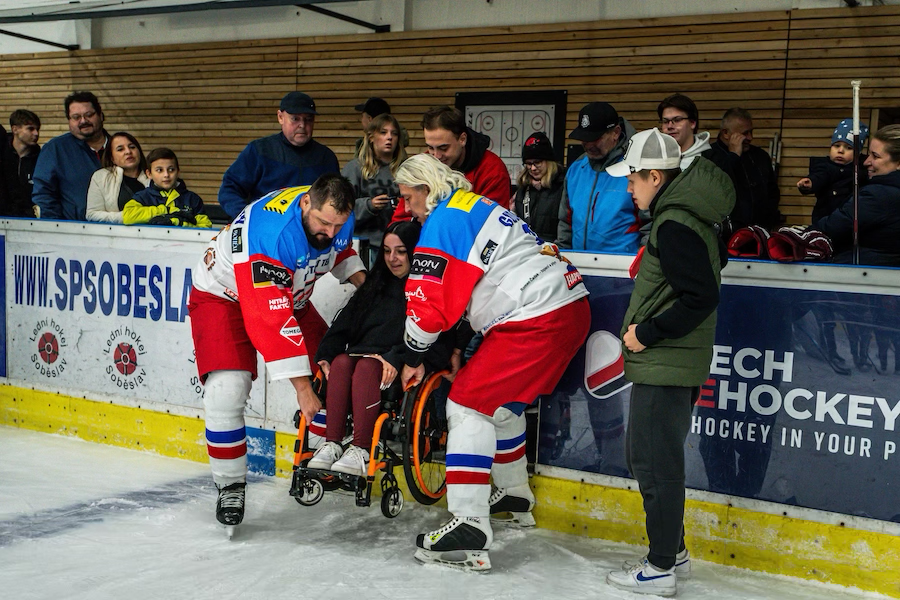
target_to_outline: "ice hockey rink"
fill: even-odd
[[[448,513],[409,501],[396,519],[385,519],[376,503],[368,509],[356,507],[351,496],[332,493],[314,507],[299,506],[289,495],[287,479],[259,477],[250,481],[246,520],[230,542],[214,518],[215,491],[206,465],[41,433],[0,426],[0,597],[13,600],[195,599],[199,600],[307,598],[336,599],[570,599],[622,599],[640,596],[606,586],[605,573],[643,551],[639,548],[538,529],[495,528],[491,573],[477,574],[418,564],[412,557],[415,534],[439,526]],[[679,584],[678,597],[696,599],[822,600],[884,597],[876,594],[695,561],[693,577]]]

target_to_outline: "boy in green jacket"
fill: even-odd
[[[621,162],[606,169],[614,177],[628,176],[628,187],[639,210],[649,210],[653,220],[648,243],[637,256],[631,270],[635,285],[622,327],[626,378],[633,383],[626,440],[626,461],[639,486],[645,508],[649,554],[634,563],[625,562],[621,570],[609,573],[607,583],[633,592],[669,596],[676,595],[676,578],[690,575],[690,557],[684,543],[683,521],[685,494],[684,442],[689,432],[693,405],[699,394],[699,388],[708,378],[715,332],[721,270],[728,258],[724,247],[719,243],[718,226],[730,213],[735,203],[734,187],[727,175],[707,159],[698,156],[683,173],[679,167],[681,154],[677,141],[654,128],[634,135]]]

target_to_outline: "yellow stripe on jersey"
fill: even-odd
[[[284,214],[290,205],[298,198],[309,190],[311,186],[300,186],[298,187],[293,187],[282,190],[266,203],[263,207],[264,210],[276,212],[280,214]]]

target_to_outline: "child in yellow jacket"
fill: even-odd
[[[147,174],[151,180],[150,186],[134,195],[133,199],[128,201],[123,208],[123,222],[127,225],[142,224],[193,227],[211,227],[212,223],[204,211],[203,201],[196,193],[189,191],[179,177],[179,166],[177,157],[173,151],[167,148],[156,148],[147,155]]]

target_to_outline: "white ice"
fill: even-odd
[[[331,492],[315,507],[300,506],[288,494],[289,482],[282,478],[255,478],[249,484],[247,516],[231,542],[214,519],[215,491],[206,465],[46,434],[0,427],[0,597],[19,600],[159,600],[388,599],[392,600],[507,599],[636,599],[640,596],[610,588],[605,582],[605,572],[642,553],[644,549],[544,530],[496,529],[490,574],[474,574],[418,564],[412,557],[415,534],[438,527],[447,516],[444,510],[415,504],[410,498],[396,520],[383,517],[376,500],[370,508],[356,508],[352,497]],[[695,561],[693,577],[679,585],[679,597],[702,600],[824,600],[882,596]]]

